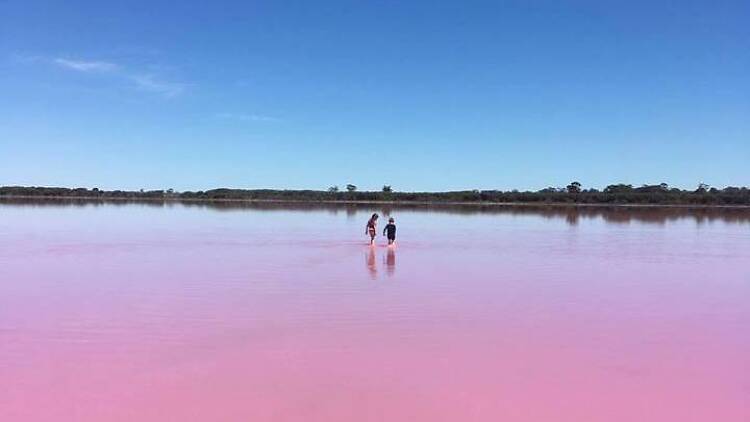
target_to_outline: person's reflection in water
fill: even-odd
[[[370,273],[371,279],[376,279],[377,275],[376,259],[375,254],[375,247],[369,247],[366,256],[366,265]]]
[[[395,272],[396,259],[395,252],[395,247],[388,247],[387,252],[385,259],[386,267],[386,271],[388,276],[393,276]]]

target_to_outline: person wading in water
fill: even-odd
[[[395,242],[396,231],[396,227],[394,218],[390,217],[392,218],[389,218],[389,222],[385,227],[383,231],[383,232],[384,237],[387,233],[388,244],[389,246],[394,244]]]
[[[377,221],[379,217],[377,213],[374,213],[370,219],[368,221],[366,227],[366,231],[365,233],[370,236],[371,240],[370,241],[370,245],[374,245],[374,240],[376,236],[377,231],[376,227],[377,223]]]

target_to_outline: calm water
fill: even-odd
[[[750,421],[750,211],[730,211],[565,209],[399,208],[394,209],[257,206],[13,203],[0,203],[0,421],[698,421]],[[399,237],[395,248],[365,246],[364,223],[373,210],[396,217]]]

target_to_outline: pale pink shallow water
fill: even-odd
[[[0,204],[0,421],[699,421],[746,422],[750,418],[750,216],[709,218],[635,211],[570,213],[521,211],[458,213],[393,209],[399,228],[398,248],[364,246],[364,223],[372,209],[223,209],[178,205],[162,207],[140,205],[37,206]]]

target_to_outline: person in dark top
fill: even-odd
[[[371,237],[370,245],[373,245],[377,230],[376,229],[377,221],[379,217],[377,213],[374,213],[368,221],[366,227],[366,231],[365,233]]]
[[[396,231],[396,227],[394,218],[390,217],[392,218],[389,218],[389,223],[385,226],[383,231],[383,235],[387,235],[388,240],[388,244],[391,245],[395,242]]]

